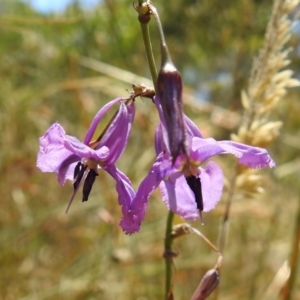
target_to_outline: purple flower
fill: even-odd
[[[101,168],[108,172],[111,176],[117,180],[117,186],[119,178],[123,179],[121,183],[127,185],[130,197],[133,197],[133,192],[130,181],[124,174],[117,169],[114,165],[123,152],[127,144],[134,117],[135,109],[133,102],[127,105],[124,102],[122,98],[118,98],[108,103],[99,110],[92,122],[85,136],[83,143],[73,136],[66,135],[62,126],[58,123],[54,123],[40,139],[40,146],[37,161],[37,167],[44,172],[55,172],[59,183],[63,185],[68,180],[73,180],[74,190],[67,208],[67,212],[82,182],[84,181],[83,188],[83,195],[82,200],[87,201],[90,192],[93,184],[98,173],[98,169]],[[120,104],[119,110],[98,139],[94,141],[91,140],[99,123],[111,107],[116,104]],[[127,199],[125,194],[122,199]]]
[[[155,138],[155,145],[157,157],[147,176],[141,183],[134,197],[125,211],[123,210],[124,216],[121,225],[124,231],[130,234],[139,230],[140,225],[144,218],[149,197],[154,190],[159,186],[163,200],[167,207],[173,212],[188,220],[194,220],[200,217],[202,211],[206,212],[212,210],[220,200],[223,187],[223,173],[220,167],[215,162],[211,161],[207,162],[208,159],[219,154],[232,154],[238,158],[241,164],[254,168],[274,167],[276,165],[265,149],[250,146],[243,144],[230,141],[217,141],[212,138],[204,138],[194,123],[188,117],[184,116],[189,156],[183,154],[179,155],[174,164],[172,163],[164,117],[163,116],[160,102],[157,96],[155,102],[161,118],[161,122],[157,128]]]

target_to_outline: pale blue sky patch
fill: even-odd
[[[59,12],[63,12],[63,11],[67,6],[69,4],[73,2],[73,0],[26,0],[26,2],[30,4],[34,9],[42,13]],[[98,4],[101,0],[78,0],[81,6],[88,9]]]

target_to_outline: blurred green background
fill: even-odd
[[[103,104],[119,96],[126,97],[131,89],[130,79],[120,71],[113,75],[108,67],[96,63],[101,62],[136,74],[135,83],[143,83],[150,76],[136,13],[130,0],[101,0],[96,6],[83,8],[75,1],[60,12],[46,14],[34,10],[27,2],[19,0],[0,0],[0,127],[1,131],[0,176],[1,211],[0,218],[0,298],[4,300],[79,299],[127,299],[146,300],[163,298],[164,279],[163,242],[167,211],[157,190],[151,198],[146,218],[138,234],[127,236],[119,229],[120,212],[113,180],[101,171],[88,202],[82,203],[79,195],[75,200],[68,214],[64,213],[73,188],[70,182],[60,187],[54,174],[40,172],[36,167],[38,140],[53,122],[58,121],[68,133],[82,139],[93,116]],[[185,111],[197,124],[205,136],[213,136],[217,139],[229,139],[230,133],[236,132],[241,114],[240,92],[247,87],[252,60],[262,45],[266,26],[271,13],[272,3],[266,0],[175,0],[154,2],[160,14],[173,61],[184,76],[185,93],[195,98],[186,102]],[[231,224],[225,252],[218,299],[262,299],[278,271],[290,255],[295,234],[295,224],[299,203],[300,148],[299,89],[291,90],[270,118],[284,122],[281,136],[269,151],[277,164],[277,170],[262,170],[265,193],[259,197],[237,197],[231,212]],[[158,118],[153,104],[146,99],[137,99],[137,112],[129,144],[117,166],[131,177],[135,189],[155,159],[153,137]],[[177,240],[173,247],[180,254],[174,261],[176,272],[174,284],[176,299],[189,299],[206,271],[214,266],[217,256],[199,237],[189,235]],[[222,200],[217,209],[204,215],[205,226],[193,223],[216,245],[224,205]],[[294,47],[291,68],[299,75],[300,68],[299,51],[299,32],[295,28],[290,45]],[[225,156],[216,160],[222,165],[228,181],[232,173],[233,159]],[[156,60],[160,61],[157,30],[152,21],[150,28]],[[296,279],[293,299],[300,299],[300,280]],[[177,217],[175,223],[183,222]]]

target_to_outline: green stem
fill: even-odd
[[[169,211],[166,226],[165,237],[164,248],[165,246],[164,252],[165,264],[166,268],[165,279],[165,299],[168,299],[169,293],[171,291],[172,285],[172,245],[173,239],[171,235],[173,224],[174,213],[171,211]]]
[[[165,277],[165,299],[168,299],[172,286],[172,251],[172,244],[173,240],[171,234],[172,231],[174,214],[170,211],[169,211],[167,219],[165,235],[164,250],[164,254],[166,270]],[[157,94],[157,71],[154,57],[152,47],[149,30],[148,23],[144,23],[140,22],[141,29],[147,58],[150,71],[153,83],[156,92]],[[168,48],[165,42],[163,33],[159,18],[155,8],[151,4],[151,10],[154,9],[154,16],[158,25],[161,39],[162,55],[165,57],[162,57],[162,62],[167,58],[169,58]],[[138,0],[139,5],[141,5],[145,2],[142,0]]]
[[[230,185],[228,193],[227,198],[225,205],[225,209],[221,223],[220,231],[219,236],[218,247],[223,254],[225,246],[226,240],[226,239],[229,223],[230,211],[232,203],[235,190],[235,186],[237,177],[237,174],[235,174],[232,179]]]
[[[157,83],[157,71],[153,53],[152,47],[149,30],[148,23],[140,23],[143,39],[144,44],[147,58],[150,71],[154,87],[156,92],[157,92],[156,81]]]
[[[157,12],[156,8],[152,5],[151,6],[151,10],[152,14],[154,17],[157,24],[158,29],[160,38],[161,52],[162,57],[161,58],[161,67],[163,67],[163,65],[169,62],[172,62],[170,54],[166,43],[164,34],[162,26],[159,15]]]

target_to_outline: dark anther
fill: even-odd
[[[74,180],[75,180],[73,184],[74,190],[76,190],[83,176],[85,171],[87,168],[87,166],[85,166],[80,162],[78,162],[74,170]]]
[[[83,191],[82,202],[87,201],[93,185],[95,181],[95,179],[98,175],[98,174],[95,170],[91,169],[90,170],[88,173],[83,186]]]
[[[201,211],[203,211],[203,204],[202,191],[200,178],[192,175],[192,176],[185,177],[188,185],[193,192],[194,193],[197,205],[197,209],[198,209]]]
[[[77,176],[82,168],[82,166],[83,166],[81,162],[78,162],[74,170],[74,175],[73,179],[75,180]]]

